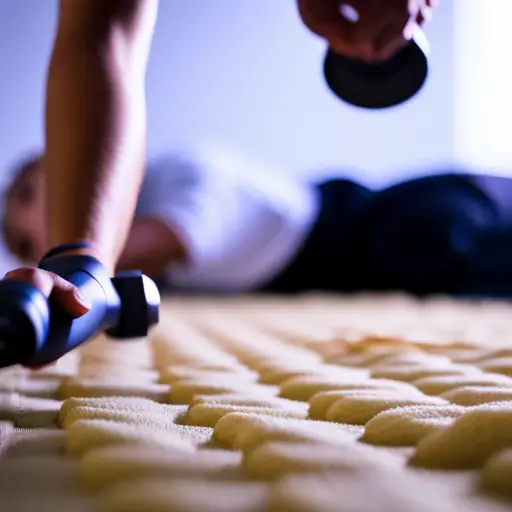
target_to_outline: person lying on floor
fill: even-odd
[[[238,155],[188,154],[183,153],[162,157],[149,162],[129,237],[118,265],[119,269],[138,268],[171,290],[225,293],[266,292],[291,293],[311,290],[347,292],[399,290],[415,294],[463,293],[490,296],[512,295],[512,238],[507,233],[512,224],[512,179],[457,173],[446,173],[405,181],[376,192],[351,180],[337,177],[318,183],[260,166]],[[44,171],[40,156],[20,163],[7,190],[2,226],[7,246],[24,264],[35,265],[45,252],[45,224]]]

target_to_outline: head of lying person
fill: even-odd
[[[35,264],[44,254],[46,246],[45,207],[45,174],[43,170],[43,160],[41,154],[24,159],[14,170],[13,178],[7,188],[4,199],[5,203],[5,209],[2,221],[2,229],[6,245],[11,252],[25,264]]]
[[[14,170],[13,177],[5,193],[5,208],[1,226],[5,242],[9,251],[26,265],[36,265],[48,249],[46,242],[45,174],[42,155],[37,155],[24,160]],[[140,216],[135,219],[125,246],[118,262],[118,270],[137,268],[153,278],[160,278],[169,263],[180,263],[186,259],[186,251],[179,235],[163,220],[149,216]]]

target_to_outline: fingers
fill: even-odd
[[[37,288],[47,297],[49,297],[53,288],[53,280],[48,273],[32,267],[24,267],[8,272],[3,279],[10,280],[16,280],[25,282],[31,284]]]
[[[408,40],[403,35],[403,28],[395,24],[390,24],[385,27],[380,35],[375,41],[375,50],[377,53],[379,60],[386,61],[392,57],[401,49],[408,44]]]
[[[38,289],[47,297],[55,298],[60,305],[69,313],[75,317],[80,317],[89,311],[90,307],[87,301],[76,287],[66,280],[55,274],[38,268],[25,267],[14,270],[6,274],[4,279],[20,281],[33,285]],[[32,370],[42,369],[48,365],[28,367]]]
[[[16,280],[25,282],[34,286],[40,290],[46,297],[54,298],[67,312],[76,317],[80,317],[89,311],[90,307],[85,297],[80,293],[79,289],[64,279],[57,275],[37,268],[26,267],[17,269],[7,273],[5,277],[6,280]]]
[[[439,4],[438,0],[418,0],[415,2],[413,2],[409,9],[410,15],[409,23],[413,25],[416,24],[421,28],[432,19],[434,10]]]
[[[314,33],[324,38],[330,42],[337,42],[341,44],[347,43],[353,39],[354,23],[340,15],[339,6],[340,2],[331,0],[298,0],[298,6],[300,15],[306,27]],[[350,44],[346,44],[348,49]]]
[[[349,0],[345,2],[338,0],[297,0],[300,14],[305,25],[314,33],[326,39],[333,51],[352,58],[365,60],[369,62],[388,60],[411,40],[416,29],[430,20],[433,9],[438,5],[438,0],[385,0]]]
[[[54,274],[52,274],[54,281],[54,287],[51,296],[57,300],[61,306],[74,316],[79,317],[83,315],[89,311],[90,307],[87,300],[79,290],[78,288],[62,278]]]
[[[338,0],[298,0],[300,14],[306,26],[313,32],[326,39],[331,50],[349,57],[371,61],[377,57],[373,34],[380,32],[386,21],[368,4],[372,4],[376,0],[349,0],[345,3]]]
[[[421,27],[432,20],[432,9],[429,7],[424,7],[418,14],[416,19],[416,23]]]

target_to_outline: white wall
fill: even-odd
[[[0,179],[4,177],[6,167],[19,158],[20,154],[35,148],[39,148],[42,142],[42,108],[44,96],[44,82],[54,26],[57,5],[55,1],[13,0],[0,0],[0,66],[1,72],[0,93]]]
[[[453,8],[451,0],[442,3],[436,21],[428,28],[432,49],[431,74],[426,89],[407,105],[382,113],[369,113],[343,105],[326,88],[321,72],[324,44],[305,29],[298,18],[294,0],[259,0],[255,2],[236,0],[160,0],[161,9],[148,74],[149,151],[158,152],[203,138],[219,140],[293,172],[311,172],[332,166],[342,171],[355,168],[357,177],[370,184],[386,183],[404,175],[423,170],[428,165],[452,161],[453,156],[452,67]],[[0,181],[5,177],[7,168],[25,152],[42,145],[43,86],[56,17],[57,0],[0,0],[0,64],[3,71],[0,84]],[[0,260],[10,267],[0,251]]]
[[[512,16],[512,2],[508,0],[460,0],[455,2],[457,24],[455,29],[456,58],[454,63],[457,80],[457,87],[454,99],[455,138],[454,145],[454,153],[457,160],[486,170],[490,168],[493,172],[511,176],[512,160],[512,34],[510,26],[510,20]]]
[[[451,45],[453,16],[451,2],[444,2],[436,19],[429,29],[432,47],[432,66],[428,85],[420,95],[408,104],[385,113],[369,113],[343,105],[326,89],[321,72],[324,43],[312,36],[299,21],[294,1],[259,0],[255,3],[236,0],[162,0],[160,13],[148,75],[150,151],[159,151],[200,137],[217,138],[293,171],[317,169],[327,166],[356,167],[365,171],[365,179],[370,182],[386,182],[419,165],[448,161],[452,159],[453,137],[451,109],[452,69]],[[0,0],[0,60],[3,71],[1,92],[0,155],[3,163],[11,161],[28,148],[40,145],[42,140],[42,106],[44,77],[56,14],[56,0]]]
[[[436,23],[431,26],[433,65],[428,87],[410,103],[385,113],[370,113],[344,106],[326,88],[321,71],[324,43],[312,36],[299,21],[293,1],[260,0],[256,3],[237,0],[191,0],[187,2],[162,1],[160,18],[155,40],[149,74],[151,148],[165,148],[169,140],[194,138],[198,135],[216,136],[292,169],[317,169],[323,166],[354,166],[366,170],[368,181],[382,181],[422,163],[443,161],[452,157],[453,137],[451,109],[452,60],[450,51],[453,19],[451,1],[442,6]]]

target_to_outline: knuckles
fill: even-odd
[[[50,294],[54,285],[54,279],[50,274],[40,269],[33,267],[22,267],[9,272],[5,275],[5,279],[16,280],[22,281],[33,285],[46,295]]]

